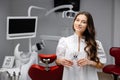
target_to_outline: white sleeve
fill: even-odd
[[[96,53],[98,53],[98,57],[101,63],[105,64],[107,60],[106,59],[106,55],[101,42],[99,41],[97,41],[98,48],[98,52]]]
[[[60,39],[57,46],[56,51],[57,58],[64,58],[66,49],[66,44],[65,37],[64,37],[60,38]]]

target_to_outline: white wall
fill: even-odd
[[[12,54],[13,47],[12,43],[14,42],[12,41],[10,41],[6,40],[6,19],[7,17],[10,13],[11,8],[10,7],[10,1],[8,0],[0,0],[0,68],[3,62],[4,56],[8,55],[12,55],[13,53]]]
[[[120,47],[120,0],[115,0],[114,7],[114,20],[113,18],[114,22],[114,32],[113,30],[114,34],[113,36],[114,40],[113,43],[114,41],[113,45],[114,43],[114,46]]]

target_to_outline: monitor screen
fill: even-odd
[[[26,16],[28,17],[18,16],[20,17],[7,17],[7,39],[19,39],[28,38],[32,38],[36,36],[37,24],[37,17],[33,16],[35,17],[30,17]]]

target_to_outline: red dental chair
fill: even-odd
[[[53,65],[55,66],[49,66],[49,64],[54,62],[56,58],[56,54],[40,54],[38,55],[39,57],[43,64],[44,62],[45,66],[38,64],[33,64],[30,68],[28,72],[28,73],[32,80],[62,80],[63,66]]]
[[[112,74],[114,76],[114,80],[118,80],[118,76],[120,76],[120,47],[112,47],[110,50],[110,55],[114,57],[115,61],[115,64],[111,64],[107,65],[103,68],[103,72],[110,74]]]

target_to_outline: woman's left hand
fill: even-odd
[[[84,59],[80,59],[77,61],[77,65],[81,67],[86,65],[90,65],[95,67],[99,69],[103,68],[104,66],[105,65],[99,62],[100,63],[98,63],[94,61],[90,60],[86,58],[82,58]]]
[[[92,61],[86,58],[82,58],[84,59],[80,59],[77,61],[77,65],[81,67],[87,65],[89,65],[91,62]]]

